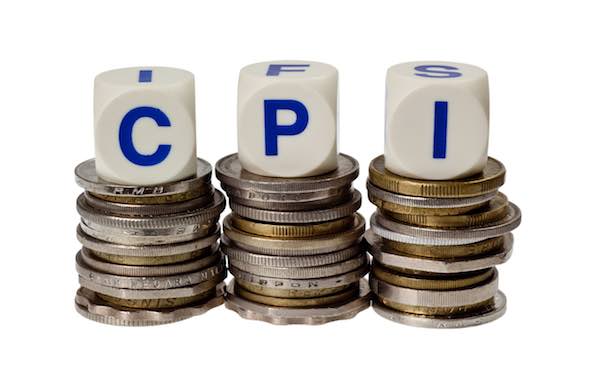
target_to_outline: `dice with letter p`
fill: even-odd
[[[238,155],[244,169],[259,175],[278,177],[298,177],[318,175],[334,170],[337,166],[337,69],[324,63],[301,61],[274,61],[254,64],[244,67],[240,72],[238,92]]]
[[[431,180],[444,180],[467,177],[481,172],[486,165],[489,129],[489,96],[487,73],[478,67],[459,63],[441,62],[411,62],[392,66],[388,71],[386,81],[386,105],[385,166],[387,170],[402,176]]]
[[[149,185],[171,182],[196,175],[196,148],[194,78],[190,72],[178,69],[162,67],[152,68],[127,68],[108,71],[100,74],[96,77],[94,87],[94,131],[95,135],[96,171],[99,177],[116,184]]]

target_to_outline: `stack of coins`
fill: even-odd
[[[212,167],[205,161],[198,159],[196,177],[153,186],[133,186],[112,184],[97,177],[94,159],[86,161],[75,168],[76,182],[86,191],[77,198],[77,209],[82,219],[77,229],[77,236],[83,247],[76,255],[76,265],[81,287],[76,294],[76,308],[79,313],[92,320],[115,325],[141,326],[170,323],[197,315],[223,303],[224,281],[226,274],[224,260],[218,248],[218,239],[220,234],[219,217],[225,206],[224,196],[210,184]]]
[[[494,266],[504,263],[510,257],[513,244],[512,230],[519,225],[521,217],[519,208],[508,201],[506,196],[498,191],[505,178],[505,167],[498,161],[490,157],[482,174],[463,179],[440,181],[419,180],[395,175],[384,168],[384,157],[380,156],[371,161],[367,186],[369,200],[379,208],[371,217],[371,227],[365,236],[369,251],[373,256],[373,267],[370,276],[370,285],[375,295],[374,308],[377,313],[391,320],[411,325],[429,327],[460,327],[486,323],[499,317],[505,312],[506,298],[498,289],[498,273]]]
[[[299,178],[280,178],[257,175],[243,169],[236,153],[223,158],[216,164],[216,175],[229,197],[232,213],[224,219],[221,249],[228,256],[229,269],[235,278],[227,287],[226,306],[245,318],[265,321],[276,324],[318,324],[352,317],[369,306],[369,288],[363,277],[368,271],[369,265],[367,255],[361,243],[366,221],[357,212],[361,203],[360,193],[352,188],[352,181],[358,176],[359,166],[357,161],[344,154],[338,155],[337,169],[322,175]]]

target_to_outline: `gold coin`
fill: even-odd
[[[490,157],[488,159],[487,164],[482,173],[468,178],[442,181],[424,180],[413,179],[396,175],[386,170],[384,164],[384,155],[376,157],[370,164],[369,171],[369,180],[375,185],[385,190],[400,194],[423,197],[448,198],[455,198],[470,197],[485,194],[496,190],[504,183],[505,175],[505,169],[502,163]]]
[[[327,306],[340,303],[350,299],[358,294],[358,286],[352,286],[351,288],[335,294],[320,297],[310,298],[283,298],[266,296],[250,292],[240,287],[235,287],[235,293],[241,297],[250,301],[272,306],[281,307],[303,308]]]
[[[370,193],[368,195],[370,201],[377,207],[388,213],[419,215],[458,215],[467,213],[481,208],[488,204],[488,202],[467,206],[451,208],[424,208],[407,206],[383,200]]]
[[[151,257],[125,256],[111,254],[90,250],[93,255],[105,261],[116,264],[139,266],[153,266],[173,264],[187,261],[199,258],[206,255],[212,254],[214,248],[210,247],[207,247],[200,250],[176,255]]]
[[[470,273],[463,273],[443,275],[432,275],[424,276],[422,272],[420,276],[407,272],[402,272],[396,271],[389,267],[374,263],[371,274],[383,281],[396,286],[414,289],[425,290],[455,290],[474,286],[490,279],[494,275],[495,271],[493,268]]]
[[[428,215],[402,214],[385,212],[385,215],[395,220],[400,222],[419,226],[435,228],[444,228],[448,229],[455,228],[466,228],[484,225],[501,219],[507,215],[509,202],[506,196],[499,192],[498,195],[493,199],[489,203],[485,208],[460,215]]]
[[[377,297],[378,301],[388,307],[402,312],[420,315],[431,316],[446,316],[455,318],[459,318],[465,316],[476,313],[483,313],[494,308],[494,298],[475,304],[456,307],[428,307],[414,306],[396,303],[380,297]]]
[[[216,294],[215,288],[208,291],[194,296],[176,298],[154,299],[123,299],[97,293],[98,297],[111,304],[130,309],[162,309],[180,307],[192,303],[201,301],[210,298]]]
[[[253,293],[270,297],[283,298],[312,298],[325,296],[338,293],[355,285],[351,284],[325,289],[274,289],[251,283],[242,280],[238,278],[235,279],[236,286],[238,286]]]
[[[383,239],[383,248],[388,253],[421,257],[434,258],[438,259],[459,258],[482,255],[486,255],[499,252],[504,249],[505,239],[501,236],[465,245],[447,246],[421,245],[399,242]]]
[[[187,201],[208,194],[212,189],[212,185],[207,184],[188,192],[177,194],[149,196],[130,196],[108,195],[92,193],[94,197],[110,202],[130,204],[150,205],[157,204],[166,204]]]
[[[258,222],[243,218],[235,214],[231,214],[231,222],[234,227],[247,233],[269,237],[280,238],[304,238],[336,233],[350,229],[354,223],[354,216],[347,217],[331,221],[318,223],[302,224],[275,224]]]

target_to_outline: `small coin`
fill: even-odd
[[[490,279],[494,274],[494,269],[486,269],[468,273],[462,273],[447,275],[443,277],[433,276],[428,277],[411,275],[407,273],[401,273],[394,270],[381,264],[374,263],[372,268],[371,275],[390,284],[406,288],[428,290],[454,290],[474,286]]]
[[[258,209],[230,202],[230,207],[233,212],[245,218],[253,220],[271,223],[290,223],[295,224],[316,223],[334,220],[350,216],[360,208],[361,202],[361,197],[360,192],[354,190],[351,200],[340,205],[325,209],[306,211],[278,211]]]
[[[221,240],[221,249],[227,256],[231,260],[244,262],[249,264],[267,267],[285,267],[289,268],[302,267],[313,267],[337,263],[358,255],[364,249],[359,244],[342,250],[319,255],[299,256],[283,256],[265,255],[253,253],[240,249],[224,235]]]
[[[286,298],[311,298],[324,296],[337,293],[347,289],[353,285],[351,284],[344,285],[326,289],[303,290],[293,289],[276,289],[270,288],[244,281],[239,278],[235,279],[237,286],[245,289],[253,293],[271,297]]]
[[[281,307],[306,308],[309,307],[319,307],[328,306],[344,302],[357,296],[358,290],[356,286],[344,290],[338,293],[314,298],[282,298],[266,296],[250,292],[243,288],[237,286],[233,288],[236,295],[251,301],[266,305]]]
[[[346,231],[339,233],[319,236],[312,238],[287,239],[266,237],[258,235],[250,234],[233,227],[228,219],[224,219],[223,223],[224,233],[229,240],[234,242],[239,247],[250,252],[268,255],[285,256],[299,255],[304,256],[320,254],[337,251],[347,248],[357,243],[362,236],[365,226],[365,221],[361,215],[355,212],[354,217],[354,224],[352,228]]]
[[[195,253],[212,246],[218,240],[220,233],[220,225],[213,225],[205,237],[189,241],[171,244],[155,245],[135,245],[117,244],[98,239],[85,233],[80,224],[77,228],[77,239],[83,246],[97,253],[101,253],[111,258],[113,262],[118,263],[115,257],[123,257],[127,259],[131,259],[138,258],[142,259],[147,258],[173,256],[177,257]],[[128,264],[125,261],[120,264]],[[150,265],[145,263],[141,265]]]
[[[179,263],[171,264],[156,264],[153,260],[150,265],[132,265],[116,263],[104,260],[103,256],[84,247],[81,251],[81,257],[85,264],[97,271],[115,275],[128,276],[166,276],[197,271],[215,264],[219,260],[221,255],[218,252],[218,244],[215,242],[214,246],[204,250],[197,258]],[[163,256],[167,258],[171,258],[174,256]],[[146,258],[152,260],[156,258]],[[136,260],[141,258],[134,257]]]
[[[389,212],[384,212],[385,215],[399,222],[419,226],[435,228],[469,228],[484,225],[504,218],[508,214],[509,203],[507,198],[503,193],[498,193],[495,198],[490,201],[485,207],[459,215],[437,215],[401,214]]]
[[[333,321],[352,318],[360,312],[368,308],[370,304],[370,292],[369,287],[365,280],[360,280],[359,294],[344,303],[338,304],[333,307],[297,308],[271,306],[258,303],[247,300],[234,294],[235,280],[227,286],[226,300],[225,304],[227,308],[234,311],[244,318],[254,320],[258,320],[278,325],[298,324],[315,325],[326,323]]]
[[[304,211],[330,207],[341,204],[350,200],[352,196],[352,189],[350,185],[318,191],[304,192],[260,192],[249,189],[240,189],[225,185],[221,186],[226,192],[231,202],[243,205],[250,207],[268,210],[287,211]]]
[[[263,223],[245,219],[234,214],[231,214],[226,217],[230,220],[232,226],[247,233],[277,238],[301,238],[312,237],[342,232],[352,227],[354,223],[354,216],[350,216],[335,220],[325,222],[306,224],[275,224]]]
[[[215,288],[195,296],[178,298],[154,299],[145,299],[140,300],[136,299],[123,299],[100,294],[98,293],[98,297],[113,305],[117,305],[124,308],[139,309],[159,309],[181,307],[190,304],[190,303],[201,302],[206,299],[214,297],[216,293]]]
[[[86,201],[84,194],[80,195],[77,200],[77,210],[88,226],[92,223],[110,228],[129,230],[146,230],[176,228],[181,227],[201,224],[213,221],[218,217],[225,207],[225,199],[222,193],[215,189],[213,195],[213,199],[210,205],[206,207],[202,207],[177,214],[171,214],[158,217],[142,217],[122,216],[91,207]]]
[[[376,186],[367,179],[367,189],[369,198],[376,206],[392,212],[403,213],[416,213],[425,215],[429,213],[436,212],[439,216],[444,214],[451,215],[478,208],[485,204],[496,196],[496,191],[472,197],[454,198],[439,198],[408,196],[387,191]]]
[[[222,158],[216,163],[216,175],[223,185],[225,185],[236,188],[262,192],[270,192],[293,193],[318,191],[345,186],[349,185],[353,180],[357,178],[359,170],[359,164],[355,159],[347,155],[343,154],[338,154],[338,166],[336,170],[322,175],[309,177],[297,178],[290,178],[268,177],[254,174],[247,171],[243,170],[237,154],[233,154]]]
[[[149,216],[168,215],[188,212],[190,210],[194,210],[206,206],[214,199],[212,191],[207,194],[184,201],[180,202],[163,204],[148,204],[120,203],[108,201],[97,197],[91,193],[87,192],[83,194],[86,203],[93,208],[108,213],[124,216]]]
[[[241,261],[237,261],[229,259],[229,267],[234,267],[242,271],[262,276],[291,279],[305,279],[329,277],[349,272],[363,266],[368,262],[366,254],[362,253],[354,257],[339,263],[325,265],[313,267],[298,268],[298,267],[287,268],[283,267],[269,267],[249,264]]]
[[[445,316],[455,318],[467,316],[473,313],[484,313],[494,307],[494,298],[471,305],[467,305],[456,307],[423,307],[400,304],[389,300],[377,297],[377,301],[389,308],[399,311],[412,314],[419,315],[436,317]]]
[[[146,186],[140,186],[113,184],[103,180],[98,177],[95,169],[95,159],[90,159],[78,165],[75,170],[75,179],[77,184],[86,190],[99,197],[107,196],[114,200],[125,203],[133,199],[140,203],[147,202],[162,203],[182,201],[181,196],[186,193],[194,193],[192,197],[199,196],[198,192],[209,183],[212,172],[212,168],[209,163],[201,159],[197,159],[197,172],[195,177],[178,181],[162,184]],[[161,202],[156,202],[159,197]]]
[[[384,164],[384,156],[382,155],[375,158],[371,163],[369,169],[369,179],[375,186],[394,193],[420,197],[445,198],[456,198],[477,196],[495,191],[504,184],[506,170],[501,162],[489,157],[486,166],[481,174],[469,178],[443,181],[431,181],[414,179],[396,175],[386,170]]]

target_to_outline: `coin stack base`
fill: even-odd
[[[374,296],[373,307],[378,314],[392,321],[414,326],[436,328],[456,328],[478,325],[492,321],[502,316],[506,309],[506,297],[498,288],[498,272],[495,266],[506,262],[512,254],[513,236],[511,232],[520,224],[521,214],[517,206],[509,202],[505,195],[497,191],[504,182],[505,170],[501,163],[491,158],[482,174],[461,180],[437,181],[417,180],[396,175],[384,169],[384,159],[382,155],[371,162],[367,187],[370,201],[379,208],[372,216],[370,228],[365,235],[366,248],[374,258],[369,280]]]
[[[77,229],[77,237],[83,247],[75,257],[80,286],[75,298],[76,311],[90,320],[113,325],[130,326],[146,326],[170,323],[199,315],[224,303],[225,260],[218,246],[220,231],[218,219],[225,206],[225,197],[210,184],[212,169],[209,163],[197,159],[197,176],[185,180],[159,185],[142,187],[112,184],[97,178],[93,159],[76,167],[76,182],[86,190],[77,200],[77,209],[82,219]]]
[[[360,194],[352,188],[352,181],[358,176],[358,163],[347,155],[338,155],[338,170],[320,176],[297,178],[280,178],[260,176],[243,170],[236,154],[220,159],[216,166],[216,174],[231,200],[230,205],[233,212],[223,220],[224,233],[221,248],[228,258],[229,268],[235,279],[226,288],[226,307],[244,318],[278,324],[319,324],[352,317],[370,305],[370,291],[367,283],[363,278],[369,269],[369,261],[361,241],[365,227],[364,218],[357,213],[361,200]]]

